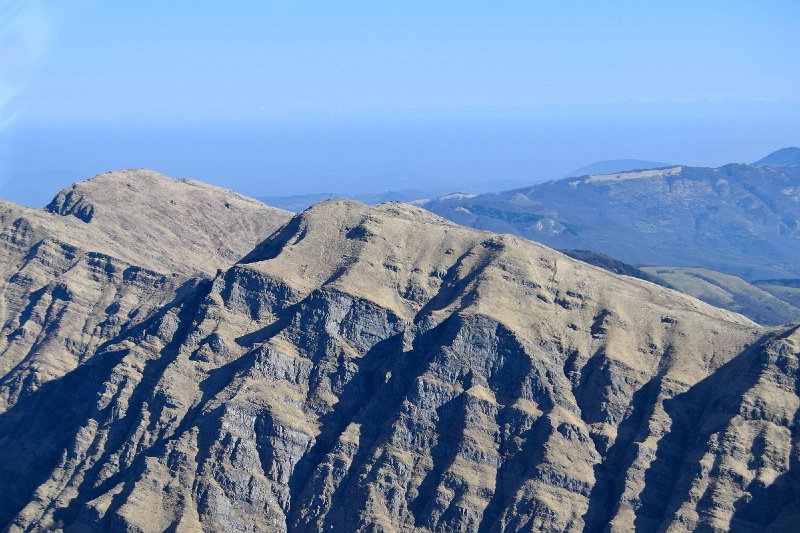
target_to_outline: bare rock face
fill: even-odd
[[[798,355],[800,335],[793,326],[765,330],[745,318],[653,284],[603,271],[521,238],[466,229],[413,206],[392,203],[371,208],[352,202],[323,202],[292,219],[231,268],[190,284],[142,321],[124,327],[76,368],[34,390],[22,390],[13,406],[0,415],[0,521],[10,532],[62,528],[66,531],[514,531],[741,530],[791,530],[798,521]],[[54,285],[47,300],[63,306],[68,294]],[[97,205],[88,226],[100,219]]]
[[[0,202],[0,395],[0,413],[15,403],[20,393],[37,389],[41,384],[64,375],[93,354],[99,346],[147,317],[174,298],[181,288],[193,286],[195,276],[213,275],[216,269],[231,265],[261,239],[286,221],[289,215],[229,191],[194,182],[176,180],[148,171],[122,171],[101,175],[63,190],[43,211]]]

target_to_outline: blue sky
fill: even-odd
[[[656,102],[797,100],[800,96],[800,51],[797,34],[800,6],[797,2],[695,2],[542,2],[318,1],[206,2],[202,1],[72,2],[40,2],[52,25],[53,40],[40,72],[29,86],[25,113],[49,118],[180,117],[203,119],[312,115],[316,113],[385,115],[412,110],[459,114],[459,110],[487,113],[522,109],[531,114],[543,107],[586,106],[611,107]]]
[[[337,124],[369,121],[375,131],[403,121],[440,124],[463,121],[453,132],[489,124],[503,136],[502,121],[539,123],[538,133],[517,147],[538,143],[540,152],[559,153],[561,167],[543,159],[516,157],[528,169],[499,167],[492,176],[492,161],[502,155],[488,152],[477,179],[502,179],[504,174],[531,180],[587,163],[597,155],[590,138],[575,146],[542,146],[552,120],[580,128],[583,121],[608,121],[609,127],[622,121],[638,125],[636,138],[624,132],[609,132],[619,143],[598,142],[606,159],[632,157],[709,164],[752,158],[767,149],[800,142],[800,45],[796,35],[800,6],[797,1],[745,2],[551,2],[309,1],[291,0],[248,2],[169,1],[103,2],[96,0],[8,0],[0,15],[0,92],[4,181],[47,173],[102,172],[110,166],[167,161],[164,153],[156,159],[134,138],[129,152],[114,160],[85,154],[83,165],[18,155],[20,139],[36,143],[36,130],[52,141],[53,127],[76,126],[100,138],[133,124],[185,124],[187,128],[240,124],[273,129],[287,122],[328,128],[335,139]],[[337,169],[318,168],[315,182],[306,163],[322,146],[311,144],[292,161],[254,150],[252,168],[235,168],[248,192],[284,184],[271,181],[298,178],[296,192],[316,192],[337,174],[348,174],[357,190],[362,165],[340,168],[358,157],[356,140],[347,156],[329,161]],[[448,168],[448,153],[457,153],[458,135],[441,136],[441,153],[428,149],[418,162],[404,160],[405,174],[417,173],[422,181]],[[697,139],[659,151],[680,122],[709,130],[706,160],[697,149]],[[213,175],[195,177],[225,184],[223,152],[213,162],[204,148],[208,165],[220,169]],[[371,173],[392,176],[397,162],[389,157]],[[185,133],[172,137],[177,158],[186,158]],[[179,173],[204,167],[175,160],[168,170]],[[254,171],[271,164],[284,170],[280,177]],[[652,145],[642,145],[639,135],[657,128]],[[394,188],[415,184],[409,175]],[[753,129],[751,137],[730,129]],[[379,184],[393,189],[395,177]]]

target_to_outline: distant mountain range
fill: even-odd
[[[755,162],[754,165],[762,166],[783,167],[800,164],[800,148],[796,147],[788,147],[786,148],[780,149]]]
[[[397,201],[416,204],[421,204],[435,198],[453,192],[445,188],[433,188],[431,189],[410,189],[357,194],[327,193],[319,193],[279,196],[262,196],[257,199],[271,206],[295,212],[299,212],[318,202],[334,199],[353,199],[368,205],[374,205],[390,201]],[[586,165],[565,174],[564,178],[617,173],[666,168],[676,166],[670,163],[633,159],[616,159],[599,161]],[[494,180],[464,186],[460,192],[466,194],[476,194],[489,193],[522,186],[527,184],[518,180]],[[784,167],[800,162],[800,148],[787,148],[776,151],[752,165]]]
[[[669,163],[657,162],[634,159],[619,159],[617,160],[607,160],[595,162],[567,173],[564,177],[571,177],[598,174],[605,174],[638,170],[644,170],[674,166]]]
[[[451,192],[449,188],[437,187],[439,188],[411,189],[355,194],[329,193],[317,193],[300,195],[278,196],[262,196],[256,198],[270,206],[296,212],[301,211],[316,203],[327,200],[342,199],[352,199],[368,205],[375,205],[386,202],[395,201],[414,204],[419,204]],[[464,187],[464,191],[471,194],[478,194],[526,185],[524,181],[508,179],[502,179],[469,184]]]
[[[404,190],[400,191],[390,191],[355,195],[348,197],[344,195],[332,193],[325,193],[301,195],[277,196],[270,196],[258,197],[257,199],[270,206],[296,212],[302,211],[314,204],[327,200],[342,199],[346,197],[368,205],[373,205],[391,201],[397,201],[407,203],[417,202],[421,200],[426,201],[433,197],[443,194],[443,190],[430,191],[414,190]]]
[[[502,192],[477,195],[449,195],[421,204],[428,209],[458,223],[484,230],[512,233],[562,249],[582,249],[606,254],[635,265],[663,265],[704,267],[741,276],[748,280],[800,277],[800,165],[785,164],[798,149],[783,149],[752,165],[731,164],[718,168],[675,166],[665,168],[573,177]]]

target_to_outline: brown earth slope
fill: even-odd
[[[178,288],[194,277],[214,274],[218,268],[230,266],[252,247],[288,219],[288,214],[227,190],[187,180],[174,180],[148,170],[109,172],[61,191],[45,210],[28,208],[0,201],[0,399],[0,412],[13,403],[21,390],[34,388],[71,370],[94,351],[100,343],[114,337],[124,326],[140,321],[171,300]]]
[[[647,282],[611,274],[524,239],[466,229],[410,205],[388,204],[370,208],[350,201],[324,202],[299,215],[248,254],[243,261],[210,280],[199,281],[146,320],[101,346],[87,363],[34,391],[24,391],[15,405],[0,416],[0,523],[17,532],[64,526],[66,531],[435,531],[600,530],[791,529],[798,519],[798,334],[793,327],[764,329],[743,317]]]

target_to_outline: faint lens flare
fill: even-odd
[[[0,128],[7,126],[18,112],[20,107],[20,96],[40,66],[52,40],[52,23],[43,0],[0,0]]]

